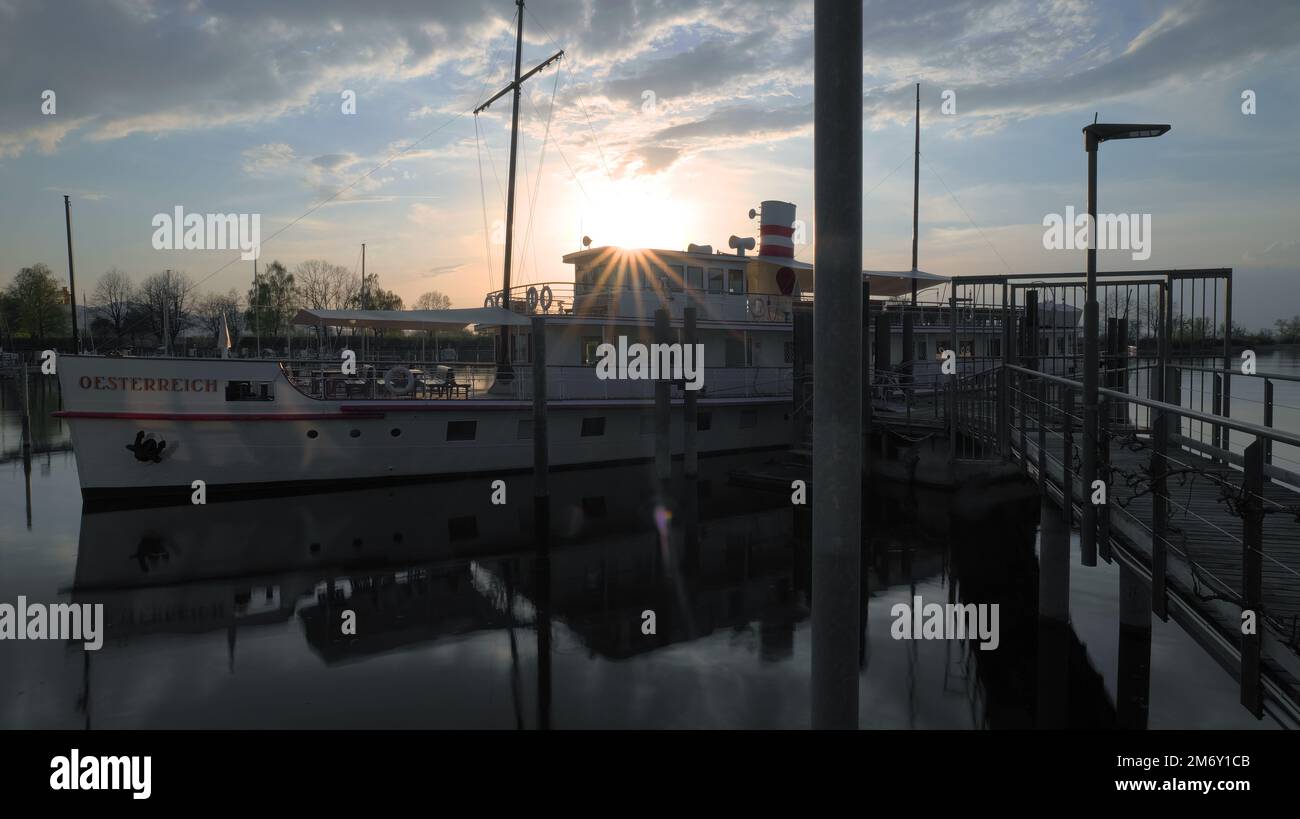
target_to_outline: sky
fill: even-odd
[[[44,261],[61,279],[68,274],[62,195],[71,196],[79,294],[112,266],[140,279],[164,269],[183,270],[205,291],[247,290],[254,270],[237,250],[155,250],[155,215],[175,212],[260,214],[263,264],[322,258],[358,271],[364,242],[367,270],[410,303],[427,290],[442,291],[459,307],[477,306],[501,282],[510,118],[509,95],[476,117],[471,110],[510,81],[516,5],[508,0],[314,0],[188,0],[0,0],[0,286],[26,265]],[[1105,143],[1098,158],[1100,211],[1151,215],[1150,258],[1138,262],[1124,249],[1099,252],[1100,270],[1232,267],[1236,321],[1254,329],[1300,312],[1295,283],[1300,267],[1300,90],[1300,3],[1125,0],[867,0],[864,17],[864,268],[910,268],[914,83],[921,82],[920,268],[949,276],[1082,270],[1083,251],[1044,249],[1044,218],[1086,206],[1086,160],[1080,128],[1093,121],[1170,123],[1174,128],[1161,139]],[[514,283],[573,280],[561,257],[590,236],[595,244],[682,249],[691,242],[726,248],[728,236],[757,233],[748,211],[767,198],[794,202],[807,227],[797,258],[813,261],[813,3],[770,0],[532,0],[524,11],[524,71],[562,48],[565,57],[526,82],[520,113]]]

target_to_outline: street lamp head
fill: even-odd
[[[1167,124],[1129,124],[1095,123],[1084,127],[1083,131],[1085,135],[1085,150],[1091,151],[1096,149],[1097,145],[1105,141],[1119,139],[1152,138],[1161,136],[1170,130],[1171,126]]]

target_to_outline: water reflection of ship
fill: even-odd
[[[200,506],[84,514],[73,597],[79,602],[104,602],[111,642],[152,634],[231,629],[244,626],[288,621],[298,611],[311,644],[329,663],[520,621],[487,592],[505,560],[517,563],[515,576],[531,584],[533,533],[530,478],[507,478],[507,506],[493,505],[491,483],[483,479]],[[635,572],[658,547],[644,465],[558,473],[551,477],[556,600],[569,600],[568,583],[580,583],[587,571]],[[703,531],[706,556],[718,536],[757,540],[757,532],[776,538],[789,528],[789,510],[772,511],[766,497],[727,484],[728,473],[755,455],[703,459],[694,492],[709,495],[694,523],[681,514],[674,523],[675,539],[685,543],[687,526]],[[355,636],[342,635],[336,623],[341,608],[351,608],[364,625]],[[576,568],[581,555],[617,556],[613,568]],[[760,596],[742,595],[749,607],[765,603]],[[645,580],[662,582],[661,567]],[[533,589],[519,590],[525,603]]]

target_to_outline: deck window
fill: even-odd
[[[581,346],[582,364],[586,366],[594,366],[597,362],[597,355],[596,350],[603,342],[603,336],[583,336]]]
[[[927,358],[927,342],[923,340],[916,342],[915,356],[915,360],[922,361]]]
[[[718,293],[723,292],[723,269],[719,268],[709,268],[708,273],[708,291],[712,293]]]
[[[702,290],[704,286],[703,277],[703,268],[691,266],[687,268],[687,287],[694,290]]]
[[[473,420],[460,420],[447,422],[446,441],[472,441],[476,439],[476,427],[477,421]]]
[[[225,401],[274,401],[273,383],[268,381],[228,381],[225,390]]]
[[[599,437],[604,435],[605,429],[605,417],[587,417],[582,419],[581,432],[581,437]]]
[[[711,412],[700,412],[697,416],[697,431],[709,431],[711,428]]]

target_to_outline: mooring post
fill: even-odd
[[[697,390],[683,389],[684,395],[683,441],[684,447],[684,474],[688,477],[695,477],[698,473],[697,434],[698,415],[697,402]],[[697,340],[697,308],[687,306],[684,310],[683,334],[684,354],[688,349],[693,357]],[[695,361],[696,366],[702,371],[704,364],[703,356],[699,356]]]
[[[1149,592],[1142,578],[1121,561],[1119,565],[1119,608],[1118,672],[1116,704],[1117,728],[1142,731],[1147,725],[1149,697],[1152,624]]]
[[[1063,512],[1058,512],[1044,492],[1040,501],[1039,554],[1039,618],[1065,623],[1069,621],[1070,557],[1070,530]]]
[[[870,289],[869,280],[864,276],[861,287],[862,306],[861,313],[861,359],[864,369],[870,361],[875,364],[869,376],[863,378],[861,386],[862,416],[862,473],[864,477],[870,474],[873,460],[872,443],[872,397],[874,384],[881,381],[882,368],[879,360],[880,334],[878,328],[873,341],[870,329]],[[886,453],[887,439],[882,429],[881,439],[882,459]],[[884,315],[882,310],[877,317],[877,329]],[[885,369],[888,365],[888,354],[886,345]],[[874,357],[871,349],[873,344],[876,348]]]
[[[1048,464],[1046,438],[1047,422],[1047,380],[1040,375],[1038,379],[1038,405],[1036,414],[1038,429],[1037,443],[1038,447],[1038,467],[1040,492],[1045,492],[1047,481],[1047,472]]]
[[[1088,497],[1097,478],[1097,456],[1098,352],[1099,313],[1097,299],[1097,202],[1096,191],[1098,142],[1091,133],[1086,133],[1085,146],[1088,159],[1088,189],[1089,239],[1086,252],[1087,258],[1084,315],[1083,414],[1082,486],[1086,502],[1082,504],[1081,527],[1081,563],[1086,566],[1096,566],[1097,510]]]
[[[1061,459],[1063,472],[1062,485],[1063,498],[1062,511],[1065,530],[1069,532],[1073,525],[1073,508],[1074,496],[1073,492],[1074,472],[1073,441],[1074,443],[1073,428],[1074,396],[1073,388],[1062,387],[1062,431],[1063,443]]]
[[[670,403],[671,373],[660,373],[654,387],[655,403],[654,413],[656,478],[660,483],[660,490],[666,494],[667,484],[671,478]],[[668,311],[661,307],[655,311],[654,344],[665,345],[671,343]]]
[[[820,273],[815,311],[812,610],[812,726],[816,729],[854,729],[858,727],[859,632],[862,598],[860,571],[862,539],[861,483],[863,410],[862,403],[862,261],[862,4],[814,0],[815,173],[815,267]]]
[[[1263,493],[1263,445],[1258,438],[1245,449],[1242,513],[1243,520],[1242,587],[1242,611],[1254,614],[1254,629],[1249,633],[1243,633],[1241,657],[1241,703],[1258,718],[1262,718],[1261,660],[1262,631],[1264,627],[1262,605]]]
[[[1111,475],[1110,466],[1110,437],[1109,430],[1111,406],[1109,397],[1103,394],[1099,398],[1098,428],[1097,437],[1099,444],[1099,472],[1100,478],[1108,488],[1106,500],[1098,510],[1098,551],[1100,558],[1108,563],[1111,563],[1110,532],[1110,504],[1109,491]]]

